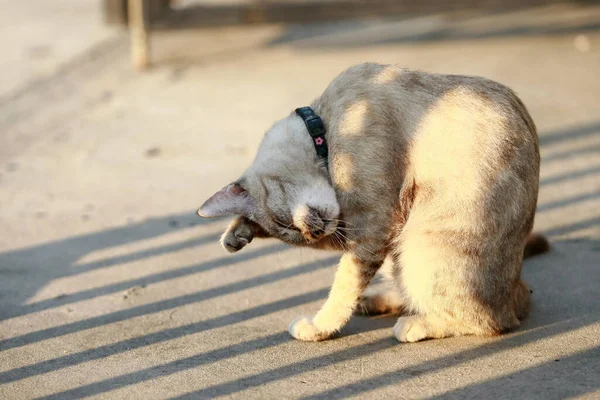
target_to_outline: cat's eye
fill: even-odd
[[[279,227],[283,229],[291,230],[296,231],[301,231],[295,226],[294,226],[293,222],[291,222],[288,224],[286,224],[280,221],[276,220],[274,220],[274,223]]]

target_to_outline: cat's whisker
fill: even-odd
[[[335,233],[332,235],[332,239],[337,246],[338,244],[341,249],[345,249],[345,248],[342,242],[336,234]]]
[[[294,223],[293,220],[290,224],[286,225],[287,224],[279,220],[275,219],[273,219],[273,221],[280,225],[283,229],[288,229],[295,224]]]
[[[335,233],[331,235],[331,239],[334,243],[337,247],[338,246],[343,249],[342,243],[339,240]]]
[[[369,253],[370,254],[375,256],[376,254],[369,249],[364,246],[359,244],[355,242],[353,242],[356,247],[365,251]],[[342,232],[337,231],[341,237],[342,237],[347,240],[345,241],[350,241],[346,236],[341,233]]]
[[[310,220],[307,221],[307,222],[309,226],[310,227],[314,228],[318,228],[318,227],[314,221]]]
[[[365,228],[350,228],[343,227],[339,228],[340,230],[347,231],[364,231],[367,229]]]
[[[322,220],[325,222],[332,222],[341,223],[345,225],[354,225],[347,221],[339,219],[334,219],[336,218],[328,219],[326,218]]]
[[[347,241],[350,239],[339,230],[337,230],[336,233],[338,235],[342,238],[346,240]]]
[[[342,250],[347,251],[349,250],[349,247],[347,243],[347,239],[346,239],[340,234],[336,231],[334,235],[334,237],[338,242],[339,243]]]
[[[279,220],[276,220],[274,219],[275,222],[283,226],[285,226],[286,229],[293,225],[293,222],[287,225],[283,222]]]

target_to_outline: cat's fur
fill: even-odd
[[[329,152],[327,164],[318,158],[302,119],[293,113],[278,122],[266,133],[254,162],[239,180],[213,195],[199,210],[201,216],[239,215],[224,234],[222,244],[230,251],[237,251],[255,237],[275,237],[292,244],[344,251],[327,301],[313,318],[300,318],[291,324],[289,330],[295,338],[312,341],[330,338],[343,327],[360,304],[365,312],[403,312],[394,329],[395,337],[404,342],[461,335],[495,335],[516,328],[529,311],[530,291],[520,277],[523,256],[547,250],[547,242],[540,236],[530,237],[537,201],[540,160],[536,127],[522,102],[508,87],[481,77],[429,74],[387,65],[368,63],[355,66],[340,74],[311,106],[326,124]],[[365,294],[365,289],[386,259],[391,266],[395,285],[390,291]]]

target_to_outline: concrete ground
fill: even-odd
[[[372,398],[600,398],[600,52],[600,8],[559,6],[513,13],[421,17],[397,21],[340,22],[327,25],[234,28],[160,34],[154,38],[156,67],[141,75],[130,70],[126,37],[112,31],[96,41],[86,26],[77,34],[90,39],[88,48],[57,60],[52,74],[36,71],[23,59],[23,74],[1,86],[0,126],[0,399],[101,397],[106,398],[337,398],[354,396]],[[290,248],[276,242],[256,241],[237,255],[228,255],[216,242],[227,220],[200,220],[193,212],[208,195],[239,175],[251,161],[261,136],[273,121],[320,94],[330,80],[344,68],[362,61],[388,62],[431,71],[484,75],[513,87],[523,99],[539,127],[543,162],[536,229],[551,238],[552,252],[525,262],[523,275],[533,288],[533,313],[518,331],[498,338],[465,337],[400,345],[392,336],[393,318],[355,318],[336,340],[319,343],[293,341],[285,330],[292,318],[317,311],[331,283],[337,255]],[[53,14],[41,14],[29,22],[45,24]],[[24,44],[5,40],[11,51]],[[0,16],[16,2],[3,2]]]

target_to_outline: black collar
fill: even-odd
[[[311,107],[302,107],[295,110],[296,114],[300,116],[303,120],[311,137],[312,137],[316,152],[319,157],[326,160],[328,155],[328,150],[325,138],[326,129],[322,120],[314,111]]]

